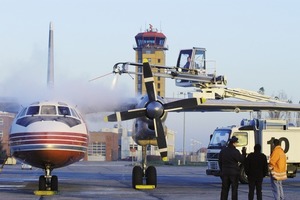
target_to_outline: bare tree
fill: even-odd
[[[268,118],[273,119],[283,119],[288,120],[289,123],[293,123],[294,121],[292,116],[295,115],[295,112],[285,111],[269,111],[268,114]],[[292,102],[290,99],[289,101],[286,94],[283,90],[279,92],[277,96],[275,96],[275,100],[276,99],[287,102],[288,103],[292,103]]]
[[[260,87],[262,88],[259,88],[258,93],[262,95],[266,94],[265,93],[264,87]],[[262,117],[262,112],[261,111],[257,111],[257,119],[261,119]]]

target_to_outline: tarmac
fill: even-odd
[[[132,162],[128,161],[117,161],[115,162],[79,162],[66,167],[54,170],[52,174],[58,176],[59,186],[59,190],[57,194],[53,195],[35,195],[34,193],[38,188],[38,177],[43,174],[42,169],[22,170],[20,164],[14,165],[5,165],[0,175],[0,199],[27,199],[48,200],[61,199],[65,200],[94,199],[102,199],[113,200],[117,199],[128,200],[142,199],[147,200],[163,200],[186,199],[192,200],[196,199],[213,200],[220,199],[221,185],[221,181],[219,177],[207,176],[205,172],[207,166],[174,166],[166,165],[156,166],[157,172],[157,189],[138,190],[133,189],[131,184]],[[297,177],[284,181],[283,185],[286,199],[300,200],[300,177],[297,173]],[[263,189],[263,200],[269,200],[273,199],[269,178],[264,178]],[[239,199],[248,199],[248,184],[240,184],[238,192]],[[230,195],[228,199],[232,199]]]

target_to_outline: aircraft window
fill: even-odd
[[[64,106],[58,106],[58,109],[59,115],[71,115],[69,108]]]
[[[75,118],[80,118],[77,113],[74,109],[71,109],[72,116],[77,117]]]
[[[17,117],[17,118],[20,117],[24,116],[26,111],[26,108],[23,108]]]
[[[46,114],[56,115],[56,107],[51,105],[44,105],[46,106],[42,106],[41,109],[41,114],[45,114],[48,115]]]
[[[34,115],[39,114],[39,111],[40,107],[38,106],[30,106],[27,111],[27,115]]]

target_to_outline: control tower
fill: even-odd
[[[166,41],[166,37],[163,33],[159,32],[150,24],[148,29],[144,32],[138,33],[135,37],[136,42],[136,46],[133,48],[136,52],[136,63],[142,63],[144,59],[148,59],[149,63],[153,65],[165,65],[165,51],[169,49],[165,45]],[[165,97],[165,78],[158,77],[154,77],[155,86],[157,91],[157,95]],[[135,88],[136,94],[145,94],[146,92],[143,77],[142,75],[136,75],[135,82]],[[136,72],[142,72],[142,67],[136,67]],[[157,71],[152,70],[156,73]]]

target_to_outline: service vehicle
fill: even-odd
[[[300,139],[300,127],[295,127],[284,120],[255,119],[249,120],[241,120],[241,126],[231,126],[219,128],[216,128],[212,135],[208,146],[207,153],[207,161],[208,167],[206,171],[206,175],[211,175],[220,176],[220,171],[218,161],[219,154],[222,148],[226,147],[229,139],[233,136],[238,137],[239,141],[237,147],[237,149],[241,151],[243,147],[246,147],[248,154],[254,151],[254,145],[259,143],[262,147],[262,153],[266,154],[268,161],[273,148],[273,140],[278,138],[281,143],[281,146],[286,154],[287,158],[287,175],[289,178],[296,177],[297,169],[300,165],[299,143]],[[242,163],[240,163],[240,183],[247,183],[247,177],[245,173],[244,167]]]

